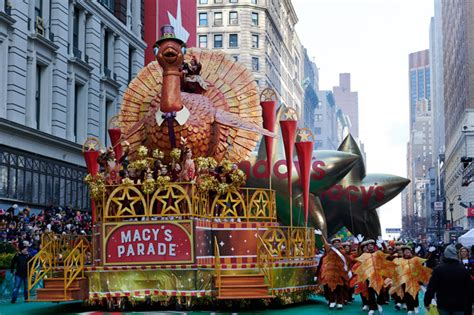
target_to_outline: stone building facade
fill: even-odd
[[[80,146],[89,137],[97,137],[105,146],[107,121],[118,112],[122,97],[128,83],[143,65],[145,44],[142,38],[142,1],[112,0],[70,0],[39,0],[33,1],[11,0],[0,0],[0,206],[13,203],[25,204],[35,207],[42,207],[50,204],[83,208],[88,204],[87,191],[82,180],[85,170]]]
[[[281,102],[297,110],[303,120],[303,113],[304,93],[302,85],[303,77],[303,49],[294,27],[298,20],[292,4],[290,0],[198,0],[197,25],[197,46],[202,48],[223,50],[251,69],[260,88],[271,87],[276,91]]]

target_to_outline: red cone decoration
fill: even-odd
[[[122,157],[123,151],[121,144],[121,138],[122,134],[120,128],[116,127],[114,127],[108,129],[109,136],[111,140],[112,145],[115,155],[116,159],[118,160]]]
[[[309,197],[310,177],[313,147],[313,141],[300,141],[295,144],[299,163],[301,184],[303,188],[303,197],[305,221],[305,225],[307,224],[308,218]]]
[[[271,132],[275,132],[276,108],[276,104],[277,104],[276,100],[265,100],[260,103],[262,108],[263,126],[266,129]],[[263,136],[265,137],[265,141],[267,160],[267,164],[270,176],[271,176],[272,172],[272,159],[274,139],[268,136]],[[262,97],[266,91],[269,90],[274,94],[273,90],[267,89],[262,92]]]
[[[286,161],[287,169],[288,192],[291,200],[292,197],[292,184],[291,180],[292,176],[293,156],[293,150],[295,142],[295,136],[297,125],[297,120],[280,120],[280,126],[282,134],[284,145]]]
[[[99,151],[91,150],[83,152],[83,153],[86,164],[87,169],[92,176],[98,175],[97,174],[99,170],[99,165],[97,161],[98,158],[100,153]]]

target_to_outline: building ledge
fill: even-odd
[[[0,23],[1,23],[5,24],[9,26],[13,25],[13,24],[17,21],[8,14],[4,12],[0,11]]]
[[[120,83],[116,81],[117,80],[109,75],[105,75],[105,74],[101,77],[101,81],[113,88],[118,90],[121,86],[121,84]]]
[[[12,121],[4,118],[0,118],[0,133],[8,133],[17,135],[17,136],[29,138],[29,139],[39,143],[53,143],[57,147],[63,148],[65,150],[72,151],[80,154],[82,147],[76,143],[47,133]]]
[[[28,35],[29,38],[39,44],[45,48],[50,50],[51,51],[55,52],[60,48],[50,40],[41,35],[36,33],[31,33],[33,34]]]
[[[90,73],[94,68],[88,64],[88,63],[76,57],[70,57],[69,60],[70,63],[74,66],[80,67],[83,70]]]

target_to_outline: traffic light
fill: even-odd
[[[473,160],[473,158],[472,157],[468,157],[465,156],[461,157],[461,163],[463,163],[463,168],[465,169]]]

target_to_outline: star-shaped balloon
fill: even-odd
[[[376,209],[392,199],[406,187],[410,181],[408,179],[393,175],[383,174],[366,174],[364,162],[359,148],[356,142],[350,134],[344,140],[337,151],[351,153],[360,157],[347,175],[338,183],[326,191],[318,195],[321,201],[323,211],[327,221],[328,234],[330,235],[337,232],[341,228],[345,226],[355,235],[361,234],[367,237],[376,238],[381,234],[380,224]]]

